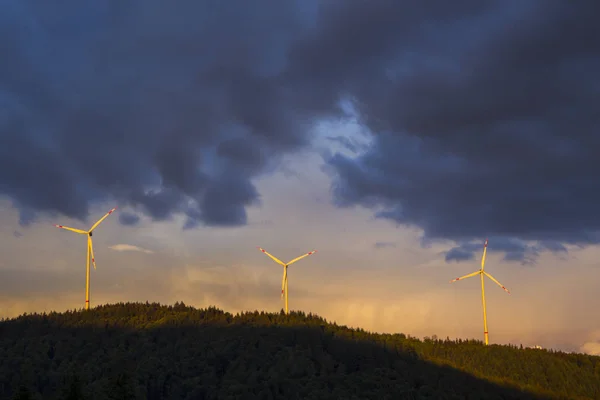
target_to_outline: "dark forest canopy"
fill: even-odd
[[[173,306],[145,303],[122,303],[97,307],[89,311],[23,315],[18,318],[0,321],[0,399],[277,399],[547,399],[600,399],[600,357],[498,345],[484,346],[480,341],[427,338],[421,340],[402,334],[378,334],[329,323],[319,316],[297,312],[291,314],[255,312],[233,315],[215,308],[197,309],[178,302]]]

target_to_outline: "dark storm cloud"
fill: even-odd
[[[352,103],[358,120],[374,134],[371,146],[352,157],[336,154],[326,159],[335,172],[334,192],[336,205],[373,207],[378,217],[424,229],[424,241],[452,239],[460,249],[450,259],[468,256],[464,246],[488,236],[536,247],[537,251],[558,251],[566,243],[599,243],[600,216],[596,172],[600,170],[599,102],[600,98],[600,3],[590,0],[567,2],[555,0],[370,1],[356,0],[257,2],[181,1],[168,7],[157,1],[86,5],[76,2],[33,6],[17,1],[3,3],[0,15],[0,123],[0,194],[8,195],[22,211],[21,223],[30,222],[37,211],[56,212],[83,219],[91,203],[110,199],[160,220],[184,213],[188,229],[202,224],[232,226],[246,223],[246,207],[260,200],[251,179],[273,169],[272,159],[305,146],[315,121],[343,119],[341,100]],[[506,249],[506,258],[526,260],[537,255],[533,250]]]
[[[598,184],[600,136],[600,3],[591,1],[574,2],[544,1],[481,2],[457,12],[463,14],[458,19],[444,20],[443,7],[432,10],[418,7],[405,14],[411,20],[397,27],[390,20],[397,10],[388,9],[385,13],[369,12],[375,20],[364,23],[355,41],[349,41],[344,49],[345,62],[352,61],[352,67],[344,69],[336,79],[344,84],[353,99],[357,113],[374,134],[370,150],[356,158],[337,154],[327,160],[337,171],[333,189],[337,205],[343,206],[361,205],[374,208],[377,216],[404,225],[421,227],[428,239],[452,239],[460,244],[446,255],[447,261],[472,259],[474,250],[469,243],[493,235],[498,239],[489,246],[505,253],[505,259],[532,262],[541,250],[565,251],[564,243],[588,244],[600,242],[600,211],[600,190]],[[328,30],[347,33],[357,17],[352,14],[341,16]],[[352,78],[358,73],[370,79],[361,81]],[[540,241],[529,245],[523,241]]]
[[[8,196],[21,211],[21,224],[31,223],[39,212],[58,213],[84,220],[92,203],[111,200],[162,221],[176,214],[187,214],[186,228],[201,224],[233,226],[246,223],[246,208],[260,199],[251,179],[273,167],[267,162],[307,144],[312,113],[296,106],[281,76],[290,42],[309,27],[312,13],[309,2],[231,1],[206,1],[182,1],[168,6],[156,1],[84,5],[74,0],[55,5],[8,1],[0,5],[0,193]],[[130,214],[119,219],[124,225],[138,222]]]

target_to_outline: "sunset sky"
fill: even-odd
[[[404,2],[395,0],[180,1],[169,6],[158,0],[84,4],[73,0],[55,4],[14,0],[0,6],[0,317],[85,306],[85,237],[54,228],[53,223],[85,229],[113,207],[119,207],[93,234],[98,268],[91,275],[91,305],[125,301],[183,302],[198,307],[214,305],[227,311],[279,311],[282,268],[256,249],[258,245],[285,261],[315,249],[319,252],[289,267],[290,308],[318,314],[332,321],[374,331],[484,339],[479,278],[449,284],[450,279],[478,270],[484,239],[490,238],[486,269],[512,292],[509,296],[488,279],[486,287],[490,341],[600,354],[600,246],[600,111],[600,3],[592,1],[477,0]]]

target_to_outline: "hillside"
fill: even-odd
[[[600,398],[600,357],[494,345],[486,347],[479,341],[419,340],[400,334],[374,334],[328,323],[318,316],[295,313],[290,314],[246,313],[235,316],[214,308],[196,309],[179,303],[172,307],[153,304],[129,303],[101,306],[89,311],[26,315],[13,319],[0,321],[0,399],[26,398],[39,399],[268,399],[503,399]]]

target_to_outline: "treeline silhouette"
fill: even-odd
[[[97,307],[88,311],[25,315],[0,321],[0,399],[188,399],[379,399],[600,399],[600,357],[498,345],[486,346],[475,340],[440,340],[435,337],[421,340],[402,334],[378,334],[330,323],[318,316],[301,312],[281,313],[252,312],[233,315],[215,308],[196,309],[177,302],[173,307],[154,303],[122,303]]]

